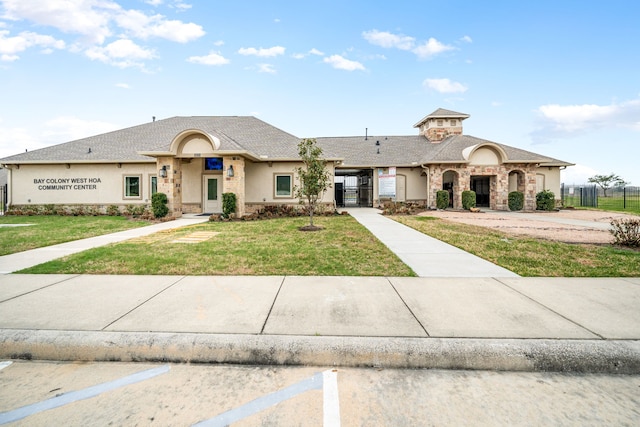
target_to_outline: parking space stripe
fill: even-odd
[[[83,400],[94,397],[105,392],[146,380],[150,379],[156,376],[169,372],[171,366],[165,365],[163,366],[143,371],[109,382],[103,383],[80,390],[62,394],[62,395],[0,414],[0,425],[19,420],[34,414],[59,407],[76,401]]]
[[[337,372],[334,370],[328,370],[323,372],[323,427],[340,427],[340,410],[337,379]]]
[[[242,406],[230,410],[219,415],[214,418],[195,424],[194,427],[226,427],[233,423],[255,414],[307,391],[323,389],[323,397],[325,401],[323,405],[324,427],[340,427],[339,406],[337,388],[337,376],[336,372],[326,371],[308,378],[279,391],[264,396],[256,399]],[[329,384],[329,391],[325,390],[325,379]]]

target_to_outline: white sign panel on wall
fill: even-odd
[[[384,169],[378,169],[378,180],[379,198],[396,198],[396,167],[389,167],[386,174]]]

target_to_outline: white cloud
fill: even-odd
[[[104,45],[116,34],[122,39],[140,39],[159,38],[181,43],[186,43],[201,37],[206,33],[200,25],[168,19],[164,16],[133,9],[126,9],[113,0],[28,0],[1,0],[4,7],[4,19],[19,21],[24,20],[39,28],[50,27],[64,33],[78,36],[77,40],[67,43],[71,52],[83,52],[92,59],[99,59],[106,63],[120,67],[141,66],[140,62],[133,64],[129,61],[108,61],[107,59],[113,56]],[[27,47],[42,46],[45,53],[55,49],[65,48],[64,43],[49,36],[38,35]],[[157,57],[147,54],[153,51],[145,50],[146,54],[139,52],[129,52],[127,56],[148,59]],[[172,6],[182,10],[191,6],[176,0]],[[5,60],[14,59],[16,53],[0,53]],[[159,0],[147,0],[148,5],[157,6],[163,2]],[[107,46],[118,45],[119,41],[114,41]]]
[[[223,57],[220,53],[216,52],[211,52],[207,55],[203,56],[192,56],[187,59],[188,62],[206,65],[211,65],[216,66],[228,64],[231,61],[228,59]]]
[[[302,59],[310,55],[323,56],[324,56],[324,53],[315,48],[310,49],[307,53],[297,53],[291,56],[295,59]]]
[[[219,47],[224,45],[226,43],[222,40],[218,40],[213,43],[213,45]]]
[[[201,26],[193,23],[186,23],[176,20],[166,20],[164,16],[160,15],[149,16],[140,11],[135,10],[121,11],[115,16],[115,20],[120,28],[127,30],[128,34],[138,38],[147,39],[151,37],[156,37],[165,39],[180,43],[185,43],[202,37],[205,33]]]
[[[430,89],[432,89],[440,93],[465,93],[469,88],[461,83],[452,81],[446,78],[441,79],[425,79],[422,85]]]
[[[274,57],[279,55],[283,55],[285,52],[285,48],[281,46],[276,46],[269,48],[262,48],[258,49],[254,48],[240,48],[238,51],[239,54],[247,56],[251,55],[261,57]]]
[[[9,156],[19,154],[27,149],[32,150],[37,148],[41,148],[36,139],[31,135],[29,130],[20,127],[8,128],[0,127],[0,158]]]
[[[362,34],[363,38],[372,44],[387,48],[397,48],[401,50],[411,50],[414,46],[415,38],[409,36],[393,34],[389,32],[383,32],[376,30],[369,31],[364,31]]]
[[[444,52],[457,49],[455,47],[448,45],[443,44],[434,38],[430,38],[427,42],[413,49],[412,52],[416,54],[420,59],[428,59],[434,56]]]
[[[258,72],[263,73],[269,73],[274,74],[277,72],[272,64],[258,64]]]
[[[588,178],[592,177],[597,174],[601,174],[602,172],[587,166],[579,164],[574,164],[576,165],[568,167],[561,171],[561,182],[569,185],[574,184],[585,184],[588,182]]]
[[[118,83],[116,84],[115,85],[115,86],[121,88],[126,89],[130,89],[130,85],[129,85],[125,83]]]
[[[52,49],[64,49],[65,45],[64,41],[55,39],[54,37],[47,35],[43,35],[27,31],[19,33],[17,36],[9,37],[9,30],[0,30],[0,54],[3,60],[12,61],[16,60],[20,57],[17,54],[22,52],[31,47],[39,47],[43,48],[43,53],[50,53]]]
[[[127,39],[120,39],[103,47],[95,46],[90,48],[85,51],[86,56],[93,60],[98,60],[102,62],[122,68],[136,67],[140,68],[144,68],[143,61],[155,58],[157,56],[153,50],[144,48]]]
[[[619,103],[613,103],[609,105],[584,104],[580,105],[569,105],[549,104],[540,106],[536,111],[538,115],[538,127],[533,134],[536,139],[540,139],[567,136],[580,135],[586,132],[603,129],[624,128],[640,131],[640,99],[636,99]]]
[[[365,67],[360,63],[356,61],[352,61],[345,58],[339,55],[333,55],[324,59],[323,62],[330,64],[333,68],[345,70],[350,71],[360,70],[365,71]]]
[[[473,41],[471,37],[466,35],[464,36],[460,39],[460,40],[467,43],[472,43]]]

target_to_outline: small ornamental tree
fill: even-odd
[[[303,139],[298,145],[299,155],[304,165],[296,169],[299,183],[295,188],[295,195],[299,198],[301,203],[306,203],[309,216],[309,224],[306,230],[317,230],[318,228],[313,225],[313,217],[318,201],[321,200],[326,190],[331,187],[331,175],[325,167],[325,161],[322,157],[322,149],[318,147],[315,139]]]
[[[604,197],[607,197],[607,190],[613,186],[622,187],[629,184],[617,175],[612,173],[608,175],[596,175],[592,177],[588,178],[588,182],[596,184],[602,188]]]
[[[449,192],[446,190],[439,190],[436,194],[436,205],[437,209],[445,210],[449,205]]]

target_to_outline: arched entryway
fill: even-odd
[[[448,170],[443,173],[442,183],[442,190],[449,191],[449,207],[452,208],[459,206],[460,201],[458,200],[459,192],[459,175],[456,171]]]

